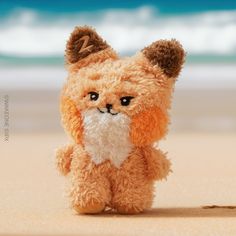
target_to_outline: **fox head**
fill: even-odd
[[[76,27],[72,33],[67,43],[66,50],[66,63],[69,74],[61,95],[61,107],[62,121],[66,130],[72,137],[76,143],[83,145],[85,137],[85,127],[93,127],[92,132],[102,132],[97,126],[107,126],[107,132],[110,136],[118,134],[122,136],[122,126],[127,126],[127,136],[131,144],[139,147],[151,144],[160,139],[166,134],[169,121],[168,111],[170,107],[172,93],[176,79],[180,72],[184,61],[185,53],[180,44],[175,40],[159,40],[146,47],[135,55],[131,57],[121,58],[115,52],[92,28],[86,26],[84,27]],[[113,133],[113,126],[117,126],[117,130],[121,130]]]

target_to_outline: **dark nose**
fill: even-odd
[[[106,104],[106,107],[109,112],[111,108],[112,110],[112,104]]]

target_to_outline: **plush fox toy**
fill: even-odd
[[[63,126],[72,139],[71,144],[61,148],[57,152],[57,166],[62,175],[68,175],[71,183],[70,192],[72,207],[79,213],[101,213],[107,208],[111,208],[119,213],[130,214],[139,213],[151,207],[154,195],[154,181],[166,178],[170,170],[170,163],[162,151],[153,147],[153,143],[163,138],[166,134],[169,121],[168,111],[170,107],[171,98],[176,78],[179,74],[184,61],[185,52],[176,40],[161,40],[153,43],[132,57],[120,58],[117,54],[91,27],[76,27],[68,40],[66,48],[66,61],[69,74],[61,94],[61,112]]]

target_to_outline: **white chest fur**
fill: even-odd
[[[112,115],[108,113],[101,114],[97,109],[93,109],[83,113],[84,133],[84,143],[85,149],[89,154],[92,160],[97,164],[99,164],[108,159],[118,168],[122,163],[128,156],[132,149],[132,145],[129,140],[129,132],[130,118],[125,115],[120,113],[116,115]]]

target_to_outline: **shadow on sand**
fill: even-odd
[[[170,218],[174,217],[178,218],[197,217],[236,217],[236,207],[224,207],[226,206],[219,207],[221,206],[214,207],[210,206],[207,206],[203,207],[186,207],[166,208],[154,208],[150,210],[140,214],[134,215],[125,215],[117,214],[113,212],[109,211],[99,215],[93,215],[96,217],[109,217],[113,216],[120,217],[150,217]]]

